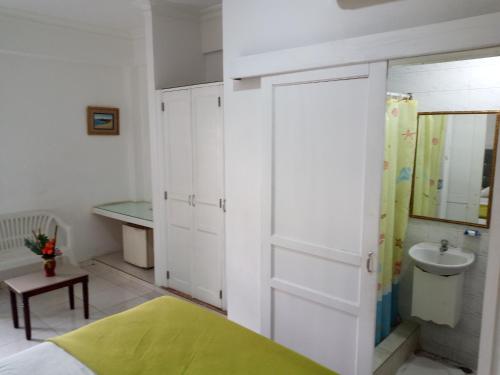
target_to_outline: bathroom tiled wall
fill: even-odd
[[[454,328],[417,319],[421,326],[421,343],[422,349],[432,353],[452,360],[471,368],[475,369],[477,365],[483,296],[485,280],[488,250],[488,230],[480,228],[481,236],[477,238],[464,236],[463,232],[466,226],[424,220],[410,219],[404,248],[405,252],[401,277],[400,302],[400,312],[403,320],[411,318],[411,305],[413,277],[413,263],[408,254],[410,247],[417,243],[424,242],[438,242],[442,239],[447,239],[451,245],[474,251],[476,255],[476,262],[465,272],[462,313],[459,324]]]
[[[465,247],[474,251],[477,256],[476,263],[465,273],[465,280],[462,319],[455,329],[421,321],[421,344],[424,350],[448,358],[472,368],[476,368],[480,334],[482,306],[488,250],[488,230],[479,229],[483,235],[479,238],[464,237],[463,232],[466,226],[429,221],[410,219],[405,246],[405,256],[401,283],[400,308],[403,319],[409,318],[411,311],[413,265],[408,256],[408,250],[415,243],[426,241],[438,242],[442,239],[448,239],[452,245]],[[489,58],[444,62],[430,64],[394,65],[390,67],[388,82],[388,91],[405,93],[411,92],[418,103],[418,111],[500,110],[500,75],[496,74],[500,66],[500,57]]]

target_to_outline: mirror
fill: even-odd
[[[488,111],[476,112],[422,112],[418,114],[418,128],[410,217],[471,225],[488,228],[492,203],[498,129],[500,124],[500,112]]]

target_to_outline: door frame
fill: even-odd
[[[382,62],[372,63],[269,76],[262,79],[262,98],[264,126],[263,143],[262,212],[261,280],[261,333],[271,339],[273,330],[271,325],[272,309],[272,289],[281,290],[331,308],[340,307],[340,302],[333,298],[314,293],[306,297],[306,291],[280,280],[273,280],[272,239],[272,172],[274,115],[273,106],[274,87],[288,85],[363,78],[368,79],[368,98],[381,96],[381,101],[371,100],[367,103],[367,115],[366,142],[363,146],[367,150],[364,160],[364,178],[370,178],[370,184],[363,185],[363,210],[360,254],[337,254],[335,258],[343,257],[346,262],[353,265],[359,265],[360,275],[360,287],[359,306],[349,306],[354,315],[358,316],[358,331],[355,373],[360,374],[371,373],[374,351],[376,314],[378,247],[383,168],[385,129],[385,98],[387,79],[387,62]],[[331,255],[329,249],[311,248],[311,253],[319,253],[328,259]],[[373,338],[368,340],[359,340],[360,336]],[[372,271],[367,270],[371,261]],[[372,288],[363,288],[367,283]],[[353,313],[359,309],[359,314]]]
[[[151,149],[152,160],[157,161],[152,166],[152,173],[156,177],[152,180],[159,184],[153,191],[160,197],[153,197],[153,203],[154,218],[160,224],[154,224],[156,228],[162,228],[154,231],[159,232],[155,237],[154,249],[155,259],[155,284],[162,286],[167,287],[168,283],[166,275],[168,268],[168,259],[166,254],[167,242],[167,234],[165,228],[168,222],[166,201],[163,196],[165,189],[164,183],[166,179],[164,172],[165,169],[162,160],[165,150],[163,146],[163,139],[167,139],[168,135],[163,127],[162,94],[168,92],[214,86],[223,86],[224,82],[213,82],[211,83],[176,87],[167,89],[155,90],[154,96],[155,102],[155,121],[150,121],[150,125],[154,130],[155,135],[151,142],[155,145]],[[226,260],[225,214],[224,217],[223,249],[221,257],[222,283],[223,296],[222,301],[222,310],[227,310]],[[224,100],[222,99],[222,110],[224,107]],[[225,151],[223,141],[223,156]],[[225,188],[225,179],[222,184]]]

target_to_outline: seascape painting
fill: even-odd
[[[93,107],[89,106],[87,109],[87,133],[90,135],[119,135],[119,109],[111,107]]]
[[[102,113],[94,113],[93,124],[94,128],[97,129],[113,129],[114,125],[114,117],[112,114]]]

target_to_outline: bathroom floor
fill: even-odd
[[[408,360],[398,371],[396,375],[463,375],[467,373],[462,370],[423,356],[411,356]]]

